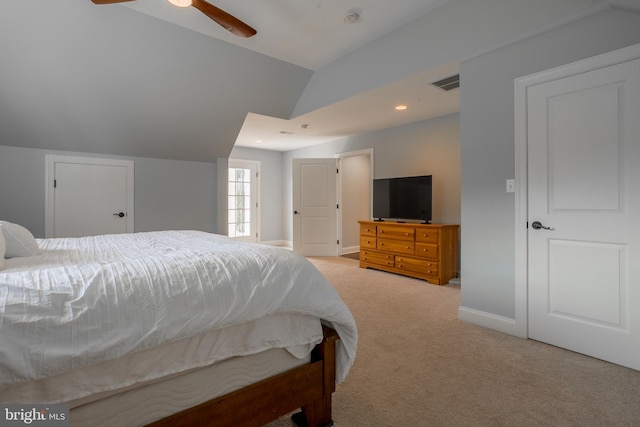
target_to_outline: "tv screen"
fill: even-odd
[[[374,179],[373,184],[373,218],[381,220],[385,219],[406,220],[419,220],[429,223],[432,218],[432,175],[426,176],[404,177],[396,178]]]

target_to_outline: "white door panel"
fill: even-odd
[[[640,60],[635,60],[531,86],[527,92],[528,149],[529,289],[529,337],[636,369],[640,369],[640,262],[640,242]],[[536,221],[549,228],[534,229],[530,226]]]
[[[48,156],[47,171],[48,191],[46,237],[75,237],[133,232],[133,162],[107,159],[95,159],[58,156]]]
[[[293,249],[307,256],[336,256],[338,252],[337,229],[337,159],[293,159],[293,205],[294,209],[293,222]]]

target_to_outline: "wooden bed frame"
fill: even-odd
[[[332,416],[332,394],[335,390],[336,365],[335,360],[335,344],[339,337],[333,329],[323,326],[324,339],[312,351],[310,363],[206,402],[150,424],[151,427],[233,426],[238,427],[260,427],[301,407],[301,412],[294,414],[291,419],[300,427],[328,427],[333,425]]]

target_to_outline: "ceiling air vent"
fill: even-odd
[[[451,76],[431,83],[435,86],[445,91],[449,91],[458,88],[460,84],[459,74]]]

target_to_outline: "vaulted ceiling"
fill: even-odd
[[[125,4],[96,5],[89,0],[34,0],[3,3],[0,23],[0,144],[54,150],[204,161],[228,156],[234,145],[286,150],[376,129],[407,123],[457,111],[459,89],[446,94],[430,86],[431,81],[456,72],[459,61],[609,5],[636,9],[638,0],[597,1],[593,0],[339,0],[218,0],[213,3],[253,26],[259,33],[250,39],[237,39],[193,8],[178,10],[163,0],[138,0]],[[355,23],[344,23],[345,15],[355,13],[360,17]],[[402,102],[410,107],[402,114],[391,107]]]

